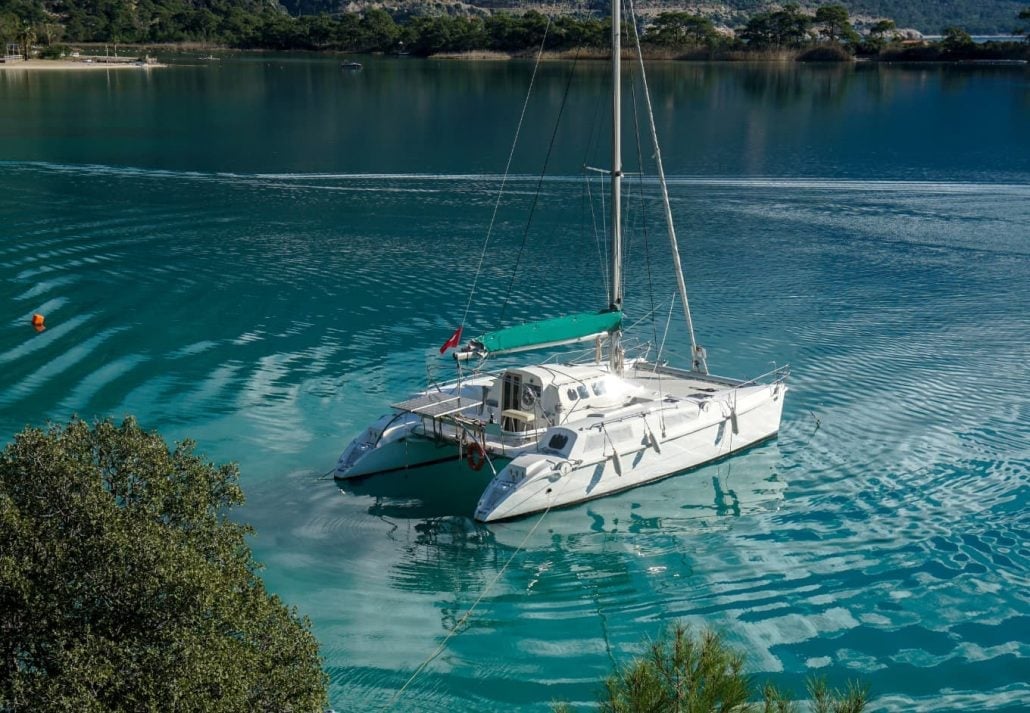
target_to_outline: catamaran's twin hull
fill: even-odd
[[[415,436],[410,436],[403,439],[369,449],[357,461],[350,465],[344,461],[349,451],[345,451],[334,473],[335,478],[342,480],[357,478],[426,466],[447,461],[455,461],[457,457],[454,443],[443,443]]]
[[[585,440],[584,447],[573,447],[571,453],[526,453],[514,459],[490,483],[480,500],[475,515],[476,519],[485,522],[513,518],[553,508],[572,505],[659,480],[729,455],[772,437],[778,432],[786,387],[783,383],[741,388],[731,400],[710,402],[698,410],[690,425],[679,436],[669,428],[663,438],[658,420],[653,414],[641,414],[633,423],[628,440],[621,443],[607,435],[605,426],[583,430],[574,435]],[[674,421],[672,414],[666,414],[666,421]]]
[[[398,408],[379,418],[349,443],[339,458],[334,473],[335,479],[342,480],[419,467],[456,459],[459,455],[459,445],[468,439],[467,432],[452,422],[441,421],[435,407],[446,409],[452,402],[458,405],[457,411],[478,410],[483,394],[482,388],[492,382],[491,378],[481,377],[466,380],[462,385],[456,382],[414,395],[406,404],[420,404],[427,412]]]
[[[645,365],[634,371],[636,382],[643,383],[661,376],[665,397],[658,393],[606,414],[586,409],[574,420],[536,432],[518,447],[490,453],[491,467],[497,473],[480,498],[474,517],[482,521],[495,521],[570,505],[656,481],[737,452],[778,433],[786,391],[785,372],[775,372],[773,383],[742,382],[667,369],[655,371]],[[367,427],[341,454],[334,476],[341,480],[459,460],[462,451],[463,431],[410,412],[394,411]],[[445,404],[479,385],[468,387],[451,386],[434,394],[435,403]]]

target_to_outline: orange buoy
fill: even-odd
[[[43,315],[38,313],[32,314],[31,322],[32,326],[38,331],[42,331],[45,327],[45,319]]]

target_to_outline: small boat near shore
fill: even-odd
[[[362,69],[362,64],[358,62],[352,61],[348,61],[346,62],[342,62],[340,66],[344,70],[357,71]]]

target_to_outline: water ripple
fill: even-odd
[[[0,295],[11,307],[0,327],[0,420],[8,434],[47,417],[133,414],[171,439],[194,437],[212,460],[240,460],[249,502],[241,515],[258,528],[253,544],[270,587],[314,619],[338,708],[376,707],[393,694],[482,596],[474,615],[411,688],[404,710],[517,710],[554,698],[587,701],[608,669],[673,619],[720,628],[748,653],[752,670],[798,691],[813,670],[838,682],[858,675],[873,686],[876,710],[1017,709],[1029,696],[1023,673],[1028,655],[1030,394],[1024,359],[1030,316],[1027,225],[1030,186],[1013,184],[673,177],[672,189],[699,333],[718,372],[753,375],[790,360],[793,372],[781,437],[738,458],[624,494],[536,518],[485,527],[468,518],[487,474],[472,474],[456,459],[427,474],[403,473],[344,486],[320,479],[351,434],[427,379],[448,379],[453,367],[436,352],[464,312],[501,176],[486,174],[203,173],[4,161],[10,219],[0,251]],[[512,176],[466,327],[469,331],[595,307],[605,301],[595,237],[565,222],[584,215],[580,177],[547,176],[537,220],[526,230],[524,214],[536,176]],[[665,241],[636,234],[629,249],[627,303],[641,339],[663,334],[675,280],[657,268],[669,254]],[[27,322],[34,311],[46,314],[48,329],[37,334]],[[682,336],[673,335],[665,354],[689,351]],[[632,220],[658,226],[649,203]],[[525,236],[526,250],[513,283],[512,264]]]

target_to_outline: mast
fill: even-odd
[[[611,309],[622,311],[623,303],[622,276],[622,243],[621,198],[622,167],[621,150],[621,15],[620,0],[612,0],[611,20],[612,28],[612,126],[611,203],[612,244],[611,251]],[[623,353],[621,345],[621,328],[611,333],[610,362],[612,372],[621,373],[623,364]]]

